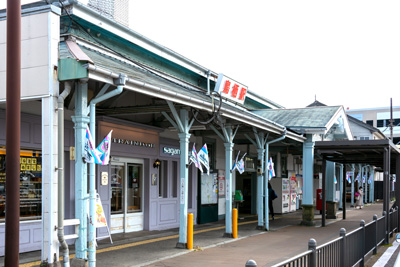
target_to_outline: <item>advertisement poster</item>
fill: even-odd
[[[98,228],[103,227],[107,227],[106,217],[105,216],[101,201],[99,195],[97,195],[96,200],[96,221],[95,227]]]
[[[224,196],[225,194],[225,177],[218,177],[218,190],[219,196]]]
[[[218,202],[218,183],[217,174],[215,173],[210,173],[209,175],[205,173],[204,172],[201,176],[201,203],[202,205],[211,204],[217,204]]]

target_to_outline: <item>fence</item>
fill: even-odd
[[[325,244],[318,246],[314,239],[310,239],[308,243],[308,250],[294,257],[273,266],[274,267],[333,267],[340,266],[344,267],[357,265],[364,266],[364,257],[371,253],[376,254],[378,246],[384,242],[386,237],[387,219],[389,220],[388,234],[393,235],[394,232],[398,232],[398,214],[399,210],[397,206],[396,209],[391,209],[387,217],[385,211],[379,219],[375,214],[371,223],[365,224],[365,220],[361,220],[360,227],[348,233],[344,228],[340,229],[339,237]],[[257,266],[254,261],[250,260],[246,263],[246,266]]]

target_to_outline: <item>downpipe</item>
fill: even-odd
[[[269,231],[269,209],[270,207],[267,205],[269,204],[268,197],[269,197],[268,190],[268,182],[269,184],[268,176],[268,172],[267,168],[269,152],[269,145],[280,141],[286,138],[287,131],[286,127],[282,136],[276,139],[266,142],[265,147],[265,160],[264,164],[266,165],[264,169],[265,170],[264,174],[265,178],[264,177],[265,180],[264,187],[265,185],[264,192],[265,197],[264,202],[264,207],[266,207],[268,206],[268,210],[265,208],[265,230]]]
[[[95,163],[90,163],[89,166],[89,245],[88,250],[89,254],[88,258],[90,267],[96,267],[96,232],[95,219],[96,215],[95,210],[96,200],[95,177]],[[116,89],[110,92],[92,99],[90,103],[90,130],[92,138],[95,140],[95,123],[96,119],[95,115],[96,109],[96,104],[103,101],[115,96],[121,94],[125,85],[126,77],[124,74],[120,74],[118,79],[114,79],[114,84],[118,86]]]
[[[65,239],[64,238],[64,101],[66,97],[70,94],[71,90],[71,82],[66,82],[64,91],[60,94],[57,101],[58,121],[58,223],[57,232],[58,240],[60,244],[61,255],[63,258],[63,267],[70,267],[69,258],[69,249]]]

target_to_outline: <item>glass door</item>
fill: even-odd
[[[143,212],[143,160],[135,159],[123,159],[119,158],[119,162],[111,162],[111,180],[110,184],[111,194],[111,233],[117,233],[137,231],[143,230],[144,217]]]
[[[125,169],[125,163],[112,163],[111,168],[111,177],[110,181],[111,197],[111,222],[110,226],[112,233],[120,233],[124,232],[124,217],[125,203],[124,199]]]

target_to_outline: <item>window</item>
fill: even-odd
[[[143,182],[142,181],[142,165],[140,164],[128,164],[128,173],[127,196],[127,205],[128,211],[129,213],[134,212],[141,212],[142,187]]]
[[[30,150],[21,150],[20,155],[20,221],[26,220],[41,219],[42,201],[42,157],[40,151]],[[5,147],[0,147],[0,221],[4,223],[5,217],[5,192],[6,170],[6,160]]]
[[[369,140],[369,137],[360,137],[359,140]]]
[[[176,198],[178,193],[177,191],[178,189],[178,178],[179,180],[178,173],[178,163],[177,161],[173,161],[172,164],[172,180],[173,182],[172,195],[175,199]],[[189,190],[190,192],[190,187]]]
[[[367,120],[366,123],[367,124],[371,126],[373,126],[373,120]]]
[[[167,198],[168,196],[168,161],[166,160],[162,160],[159,169],[159,198]]]

